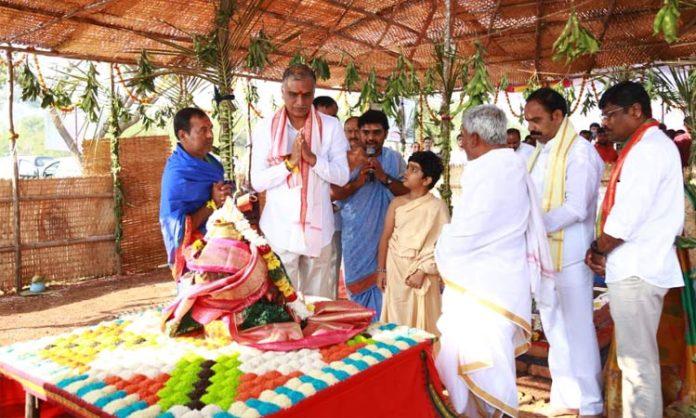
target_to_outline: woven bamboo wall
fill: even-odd
[[[120,176],[124,195],[122,252],[122,267],[124,273],[133,273],[151,270],[167,262],[166,256],[158,219],[161,176],[167,159],[171,152],[171,142],[167,136],[159,137],[141,137],[120,139],[119,150],[121,169]]]
[[[22,267],[21,272],[23,283],[27,284],[33,275],[39,274],[49,280],[74,280],[85,277],[110,275],[115,272],[114,221],[111,177],[105,176],[76,178],[29,180],[20,181],[20,215],[22,246]],[[0,218],[6,221],[0,223],[0,290],[9,291],[14,287],[14,263],[12,219],[12,199],[10,181],[3,179],[0,183]]]
[[[101,139],[99,140],[87,140],[83,141],[82,162],[83,175],[87,176],[102,175],[110,175],[111,171],[110,140],[106,139]]]

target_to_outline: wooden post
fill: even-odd
[[[14,260],[14,272],[16,293],[19,294],[22,289],[21,264],[21,239],[20,216],[19,193],[19,178],[17,152],[17,140],[18,136],[15,132],[13,118],[13,102],[14,96],[13,92],[14,86],[14,72],[11,48],[6,51],[7,58],[9,89],[9,99],[8,103],[10,146],[13,166],[12,177],[12,198],[13,220],[14,251],[15,255]]]

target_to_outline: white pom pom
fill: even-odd
[[[273,398],[270,402],[274,404],[279,406],[284,409],[288,408],[292,406],[292,402],[290,398],[285,395],[281,394]]]
[[[182,418],[185,414],[189,412],[191,410],[187,407],[182,405],[174,405],[167,411],[170,413],[176,418]]]
[[[242,416],[249,407],[243,402],[239,401],[237,401],[232,404],[231,404],[229,409],[228,410],[229,413],[236,416]]]
[[[259,398],[261,401],[268,402],[272,399],[277,395],[277,393],[271,390],[265,390],[262,392],[261,393]]]
[[[217,405],[213,404],[209,404],[204,407],[201,411],[202,414],[207,418],[211,418],[217,413],[222,411],[222,409]]]

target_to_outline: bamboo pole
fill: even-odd
[[[119,142],[120,132],[114,131],[110,142],[111,169],[113,181],[113,190],[115,226],[114,236],[115,238],[116,264],[116,271],[117,275],[122,275],[122,250],[121,246],[122,234],[123,198],[120,180]],[[117,115],[113,114],[114,110],[113,108],[116,94],[114,72],[114,64],[110,64],[110,79],[111,107],[112,117],[116,118],[114,123],[118,124],[118,120]]]
[[[22,288],[21,265],[21,239],[20,216],[19,193],[19,184],[18,186],[19,177],[17,151],[17,140],[18,136],[14,130],[13,111],[14,89],[14,70],[11,49],[6,52],[7,59],[9,90],[8,113],[9,121],[10,146],[13,166],[12,177],[12,199],[13,219],[14,251],[15,255],[14,260],[14,267],[15,285],[16,293],[19,294]]]
[[[251,189],[251,162],[252,140],[251,115],[251,107],[250,92],[252,87],[250,78],[247,78],[246,83],[247,81],[247,117],[248,149],[248,157],[247,176],[246,181],[248,184],[250,191]],[[243,185],[237,185],[239,191]]]
[[[450,171],[450,144],[451,118],[450,114],[451,98],[455,83],[453,82],[456,78],[451,75],[452,68],[451,67],[454,61],[454,54],[452,49],[451,28],[451,0],[445,0],[444,50],[443,56],[443,71],[442,78],[443,82],[442,101],[440,113],[441,123],[441,155],[444,168],[443,177],[443,184],[440,191],[442,199],[445,201],[449,208],[452,208],[451,198]]]

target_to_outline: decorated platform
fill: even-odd
[[[120,417],[213,417],[218,418],[276,416],[388,416],[411,414],[422,417],[437,416],[433,403],[438,403],[429,375],[434,376],[431,357],[432,335],[420,330],[392,324],[373,324],[364,332],[343,343],[321,348],[290,351],[263,351],[222,338],[184,337],[172,338],[160,332],[161,312],[153,309],[121,316],[116,319],[56,336],[47,337],[0,348],[0,372],[40,398],[59,404],[68,412],[79,416]]]

